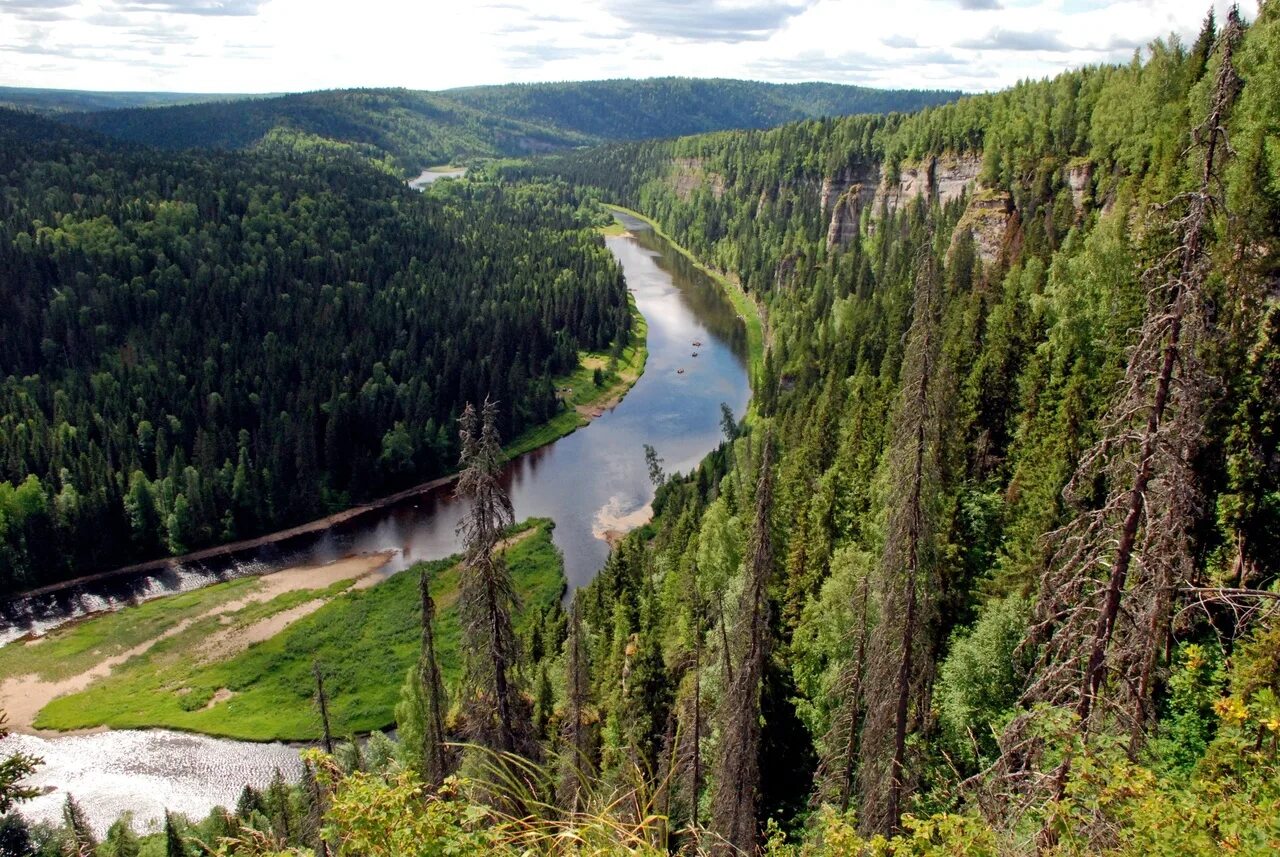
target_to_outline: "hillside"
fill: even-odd
[[[700,821],[741,848],[753,849],[766,819],[790,828],[803,853],[1029,853],[1205,853],[1274,850],[1280,779],[1274,743],[1280,531],[1280,296],[1279,21],[1273,3],[1252,27],[1208,25],[1195,45],[1157,44],[1147,62],[1087,69],[903,116],[810,121],[771,130],[609,146],[506,169],[509,180],[553,174],[644,212],[701,258],[740,281],[766,311],[768,348],[746,432],[693,474],[667,482],[654,502],[655,523],[628,538],[577,603],[587,629],[601,781],[618,783],[633,758],[671,777],[672,828]],[[900,851],[876,848],[870,836],[901,834]]]
[[[120,92],[50,89],[0,86],[0,106],[18,110],[25,110],[46,115],[140,107],[154,107],[215,101],[222,101],[253,97],[227,94],[153,92]]]
[[[675,137],[716,130],[766,128],[808,118],[911,111],[957,99],[961,93],[940,91],[886,90],[826,83],[773,84],[731,79],[668,78],[500,85],[446,90],[441,95],[491,114],[519,120],[541,122],[589,136],[597,141]]]
[[[170,149],[201,147],[228,150],[250,148],[275,128],[283,128],[357,146],[367,154],[379,159],[389,155],[404,174],[462,157],[528,153],[572,147],[588,141],[580,135],[534,123],[492,116],[432,93],[395,89],[366,89],[293,94],[277,97],[158,108],[139,108],[60,116],[61,120],[123,140]]]
[[[139,560],[173,554],[275,530],[443,474],[458,458],[452,423],[466,401],[501,400],[500,429],[510,439],[560,413],[551,378],[577,370],[579,349],[605,350],[628,335],[631,317],[620,272],[565,186],[537,186],[510,195],[503,188],[455,183],[421,195],[345,147],[279,131],[254,153],[168,152],[110,143],[27,114],[0,110],[0,172],[9,188],[0,224],[0,441],[0,595]],[[545,267],[520,263],[535,252]]]
[[[124,140],[169,148],[203,147],[238,150],[252,146],[277,126],[359,146],[373,157],[391,156],[399,170],[409,173],[428,165],[475,156],[527,155],[611,140],[674,136],[701,131],[734,128],[758,128],[806,117],[912,109],[953,99],[958,93],[874,90],[829,84],[773,85],[743,81],[664,78],[655,80],[495,86],[432,93],[398,89],[340,90],[161,108],[118,109],[60,116],[62,120]]]

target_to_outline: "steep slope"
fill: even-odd
[[[1145,63],[1086,69],[913,114],[805,122],[776,129],[611,146],[506,169],[508,178],[555,173],[647,214],[704,260],[738,280],[767,311],[767,351],[747,435],[658,493],[655,524],[625,541],[579,602],[595,662],[606,782],[636,755],[677,781],[675,828],[717,796],[696,771],[739,747],[670,745],[671,736],[713,734],[740,720],[739,663],[762,648],[772,654],[755,696],[761,718],[759,819],[803,818],[813,802],[831,807],[825,833],[855,851],[847,808],[864,834],[902,832],[903,813],[965,812],[920,830],[947,851],[1012,851],[1034,839],[1091,852],[1139,841],[1180,853],[1229,847],[1218,817],[1273,845],[1276,763],[1269,714],[1279,680],[1275,612],[1280,542],[1280,384],[1273,364],[1280,349],[1280,112],[1276,103],[1280,17],[1272,3],[1252,27],[1207,28],[1193,47],[1157,43]],[[750,557],[763,537],[774,545],[767,606],[747,596],[759,587]],[[773,488],[768,526],[757,523],[760,484]],[[772,483],[758,475],[770,437],[778,463]],[[771,621],[766,639],[743,636],[763,612]]]

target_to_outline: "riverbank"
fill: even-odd
[[[419,574],[429,574],[438,610],[436,636],[443,673],[452,680],[460,668],[460,628],[457,605],[461,577],[458,557],[421,564],[389,578],[377,573],[389,556],[371,555],[220,584],[98,617],[53,631],[39,642],[0,649],[0,675],[7,676],[0,691],[6,707],[18,702],[18,713],[10,712],[15,731],[46,735],[103,728],[167,728],[252,741],[315,740],[323,732],[313,704],[313,664],[319,662],[325,674],[333,731],[338,734],[364,733],[391,725],[406,671],[416,660],[420,638]],[[523,524],[502,545],[524,607],[516,626],[522,631],[525,619],[557,601],[565,585],[562,563],[551,539],[552,521],[536,518]],[[133,645],[109,654],[104,648],[116,635]],[[170,615],[170,622],[157,622],[158,615]]]
[[[723,273],[705,264],[662,229],[656,221],[639,212],[619,205],[605,204],[606,209],[624,214],[641,221],[647,225],[676,251],[684,257],[697,269],[719,285],[746,327],[750,374],[753,379],[757,378],[763,366],[765,337],[761,309],[755,300],[745,292],[740,283]]]
[[[506,456],[512,458],[551,443],[589,424],[591,420],[617,405],[634,386],[643,373],[648,357],[648,325],[632,294],[628,293],[628,301],[632,319],[630,341],[622,350],[613,369],[608,369],[612,355],[607,351],[584,351],[579,353],[579,367],[575,372],[552,380],[566,408],[546,423],[525,432],[505,447]],[[596,368],[602,371],[604,383],[598,387],[593,381]]]
[[[630,342],[621,352],[615,370],[606,373],[604,385],[595,387],[594,368],[608,366],[610,352],[580,351],[578,370],[552,380],[557,390],[571,389],[573,394],[562,396],[567,407],[548,422],[528,430],[504,446],[505,456],[514,458],[549,444],[574,432],[619,403],[642,375],[648,356],[647,337],[648,325],[630,292],[628,298],[632,319]],[[458,474],[452,473],[308,522],[259,536],[171,557],[158,558],[45,586],[13,596],[14,600],[40,597],[79,587],[186,566],[192,566],[241,554],[247,554],[269,546],[320,533],[451,484]]]

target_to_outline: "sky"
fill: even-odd
[[[1185,42],[1193,40],[1212,0],[879,0],[476,0],[0,0],[0,85],[82,89],[199,92],[280,92],[363,86],[399,86],[426,90],[494,83],[666,76],[725,77],[784,82],[819,80],[891,88],[991,90],[1087,64],[1126,61],[1153,39],[1175,34]],[[1255,15],[1257,2],[1241,2],[1246,18]],[[1215,0],[1220,21],[1227,3]]]

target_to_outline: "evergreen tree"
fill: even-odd
[[[465,655],[463,708],[471,739],[493,751],[527,754],[533,749],[522,694],[515,680],[519,657],[512,619],[516,598],[509,568],[498,548],[503,532],[514,522],[511,501],[499,481],[504,460],[497,429],[497,404],[486,398],[481,415],[468,403],[460,420],[461,468],[455,493],[470,502],[470,508],[457,528],[464,544],[463,578],[460,599]]]
[[[757,814],[760,787],[761,689],[772,640],[770,629],[771,614],[770,587],[775,573],[771,526],[773,502],[773,438],[766,433],[759,461],[753,523],[746,565],[747,578],[738,607],[733,639],[735,663],[719,716],[721,736],[713,774],[714,786],[711,807],[710,829],[718,836],[715,852],[727,855],[755,851],[758,833]]]
[[[933,667],[929,642],[937,582],[936,507],[940,488],[939,455],[941,413],[936,405],[940,382],[939,351],[940,282],[932,247],[926,242],[918,274],[901,375],[901,390],[892,421],[892,437],[886,459],[889,483],[885,504],[887,515],[884,551],[875,585],[880,617],[871,633],[865,681],[865,711],[860,744],[861,823],[868,831],[889,833],[898,827],[904,796],[912,785],[907,756],[907,735],[927,705],[926,693]]]
[[[67,846],[70,851],[70,857],[94,857],[98,843],[88,819],[83,810],[72,795],[68,794],[63,806],[62,816],[67,839]]]

